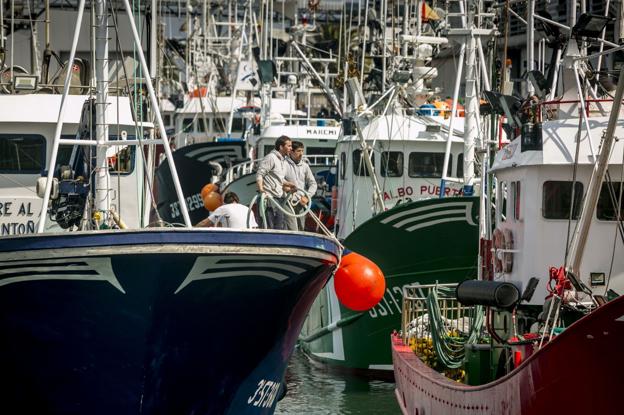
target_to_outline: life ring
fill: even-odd
[[[494,269],[496,273],[510,273],[513,269],[513,252],[509,252],[514,246],[513,233],[508,229],[502,230],[498,228],[494,230],[493,234],[494,256],[493,254]]]

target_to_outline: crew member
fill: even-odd
[[[227,192],[223,198],[224,204],[219,207],[212,212],[209,217],[203,220],[196,225],[199,227],[210,227],[214,226],[239,229],[252,228],[257,228],[258,226],[253,212],[246,206],[239,203],[240,201],[236,193],[232,192]],[[249,226],[247,220],[249,217]]]
[[[298,141],[292,141],[292,149],[287,159],[287,169],[285,179],[295,185],[297,189],[303,190],[310,195],[315,195],[317,188],[317,184],[315,178],[307,161],[303,160],[304,148],[304,144]],[[294,213],[299,214],[305,209],[309,201],[308,197],[299,193],[295,193],[295,196],[291,199],[295,203],[291,203]],[[286,216],[286,228],[289,230],[305,230],[305,216],[298,218]]]
[[[289,137],[283,135],[278,138],[275,143],[275,148],[263,158],[258,167],[256,174],[256,182],[259,193],[265,193],[273,198],[273,202],[267,200],[265,215],[267,223],[263,223],[263,228],[276,229],[281,230],[285,229],[284,214],[274,203],[275,202],[283,206],[286,198],[286,193],[294,191],[295,185],[285,180],[287,163],[286,158],[291,150],[292,142]]]

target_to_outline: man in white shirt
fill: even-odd
[[[304,144],[298,141],[292,141],[292,150],[286,159],[287,163],[285,178],[288,182],[293,183],[297,189],[301,189],[305,191],[311,196],[315,195],[317,188],[317,184],[314,176],[308,163],[303,160],[304,148]],[[287,216],[285,219],[286,225],[286,229],[291,230],[304,230],[305,226],[305,217],[298,218]],[[293,206],[293,210],[295,214],[300,214],[305,208],[309,201],[307,196],[297,193],[298,198]]]
[[[211,213],[209,217],[203,220],[196,225],[199,227],[211,227],[213,226],[242,229],[251,228],[257,228],[258,226],[255,219],[254,213],[246,206],[239,203],[239,199],[236,193],[232,192],[229,192],[224,195],[224,204],[219,207]],[[249,216],[249,225],[248,227],[247,220]]]

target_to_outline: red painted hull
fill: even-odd
[[[624,414],[624,296],[612,301],[576,322],[540,350],[535,353],[509,374],[493,382],[479,386],[466,386],[452,381],[422,363],[410,348],[404,345],[400,337],[393,335],[391,340],[398,401],[404,414],[414,415],[433,414],[491,414],[495,415],[536,414]]]

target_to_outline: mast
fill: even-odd
[[[108,17],[106,0],[95,0],[96,42],[96,117],[96,156],[95,179],[95,211],[103,215],[104,220],[108,214],[110,207],[109,190],[109,184],[110,178],[106,153],[108,138],[108,126],[106,116],[106,108],[108,100]]]
[[[534,70],[535,53],[534,42],[534,17],[533,19],[535,4],[535,0],[527,0],[527,72]],[[534,91],[534,87],[532,83],[528,81],[527,86],[527,90],[529,95],[533,95]]]
[[[477,80],[478,72],[476,68],[478,47],[483,37],[487,38],[493,34],[494,30],[475,27],[475,22],[480,21],[481,17],[479,13],[479,2],[475,0],[468,3],[467,10],[462,15],[462,21],[466,25],[462,28],[449,29],[448,37],[455,37],[460,46],[459,66],[454,91],[451,116],[440,188],[440,198],[444,198],[446,183],[449,179],[447,173],[450,160],[451,141],[453,134],[453,122],[456,116],[459,88],[462,77],[462,64],[465,56],[465,111],[464,134],[463,169],[464,196],[470,196],[474,195],[475,169],[475,148],[480,136],[479,129],[479,99],[477,94],[478,84]]]

